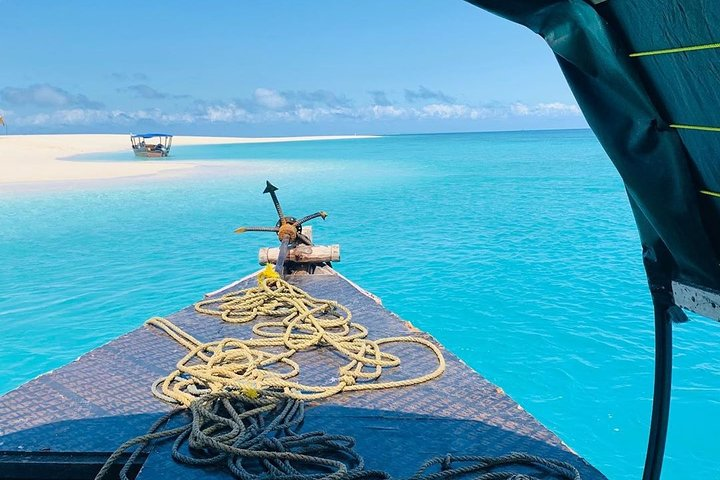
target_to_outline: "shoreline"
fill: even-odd
[[[182,175],[208,163],[195,160],[173,160],[172,156],[167,160],[139,160],[134,157],[130,147],[129,136],[124,134],[61,134],[57,135],[16,135],[0,136],[0,190],[22,191],[48,188],[52,190],[91,183],[120,180],[128,181],[158,177]],[[334,136],[261,137],[230,137],[174,136],[173,146],[265,143],[377,138],[369,135],[338,135]],[[73,161],[72,157],[79,155],[116,153],[128,151],[128,160],[110,162],[101,160]],[[212,164],[227,163],[222,161],[213,161]]]

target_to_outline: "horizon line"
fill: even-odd
[[[232,138],[267,138],[300,137],[350,137],[354,136],[363,137],[381,137],[400,136],[423,135],[442,135],[465,134],[508,133],[537,132],[572,131],[589,130],[593,130],[589,127],[547,128],[533,128],[502,130],[468,130],[437,132],[416,132],[394,133],[359,133],[355,132],[351,133],[340,133],[294,134],[260,135],[243,136],[239,135],[195,134],[171,134],[174,136]],[[20,133],[9,133],[0,135],[0,137],[46,135],[130,135],[133,133],[129,131],[127,132],[44,132]]]

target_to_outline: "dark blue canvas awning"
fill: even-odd
[[[712,49],[633,57],[632,53],[720,42],[720,3],[700,0],[594,0],[597,6],[582,0],[470,0],[470,2],[528,27],[543,37],[553,50],[583,113],[624,180],[640,233],[651,283],[668,289],[672,280],[714,291],[720,291],[720,198],[704,192],[720,192],[720,131],[676,128],[681,125],[720,127],[720,50]]]
[[[640,234],[644,263],[655,308],[656,354],[655,386],[652,423],[644,479],[658,479],[660,475],[670,400],[671,357],[671,324],[684,316],[677,306],[685,307],[720,321],[720,87],[720,1],[702,0],[466,0],[471,3],[526,26],[544,38],[553,51],[585,117],[622,177]]]

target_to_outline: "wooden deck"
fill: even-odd
[[[0,397],[0,479],[90,479],[110,454],[127,439],[145,433],[152,422],[172,408],[150,394],[150,383],[169,372],[186,351],[158,329],[143,326],[87,354],[64,367],[44,375]],[[563,445],[561,441],[504,393],[443,348],[448,368],[439,379],[413,387],[373,392],[344,393],[311,405],[307,412],[303,431],[319,430],[356,437],[358,451],[365,459],[367,468],[386,471],[396,478],[409,477],[427,459],[449,453],[492,455],[521,451],[573,463],[585,480],[605,479],[602,474]],[[371,338],[427,334],[410,331],[410,326],[343,278],[332,273],[324,275],[295,275],[288,280],[317,297],[336,300],[352,309],[354,319],[369,328]],[[170,443],[157,444],[138,463],[139,479],[230,478],[229,474],[213,469],[199,469],[176,464],[170,457]],[[216,317],[198,314],[191,306],[167,317],[203,342],[225,337],[250,338],[251,325],[226,324]],[[410,343],[387,347],[393,352],[412,360],[389,372],[389,380],[424,374],[435,368],[432,353]],[[328,382],[343,360],[321,348],[299,357],[305,368],[299,380],[318,383]],[[252,278],[233,288],[245,288],[253,283]]]

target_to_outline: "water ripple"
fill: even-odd
[[[314,225],[317,241],[343,244],[342,272],[383,299],[386,306],[433,335],[506,392],[614,480],[640,477],[652,395],[653,335],[652,311],[641,263],[639,242],[621,180],[589,131],[409,136],[354,141],[178,149],[180,155],[237,159],[237,165],[214,177],[207,174],[172,181],[7,197],[0,204],[0,359],[3,365],[0,393],[139,326],[148,316],[168,314],[256,268],[257,249],[272,241],[269,236],[234,236],[231,230],[242,224],[268,224],[274,216],[272,204],[260,192],[267,174],[277,184],[286,210],[296,213],[329,210],[328,221]],[[676,328],[673,403],[665,478],[683,478],[690,463],[697,478],[715,475],[720,446],[709,440],[720,427],[720,365],[720,325],[695,319]]]

